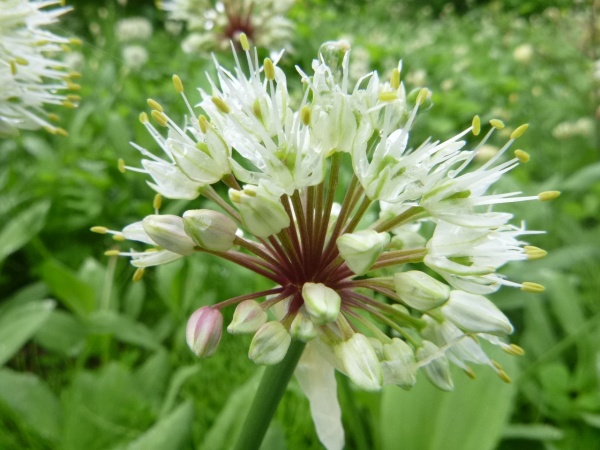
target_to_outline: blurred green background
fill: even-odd
[[[19,138],[0,141],[0,398],[0,449],[228,449],[252,397],[261,370],[246,357],[249,338],[225,335],[215,357],[197,361],[185,344],[185,323],[192,310],[267,284],[249,273],[204,254],[149,271],[140,283],[130,281],[134,270],[125,259],[102,256],[117,244],[107,237],[90,234],[89,227],[101,224],[117,230],[151,213],[153,193],[144,176],[117,171],[118,157],[135,167],[140,159],[130,140],[155,151],[157,146],[137,119],[150,97],[162,102],[172,118],[183,118],[184,106],[171,86],[171,74],[179,74],[195,102],[192,86],[207,86],[205,72],[212,65],[209,53],[186,54],[180,49],[181,38],[165,31],[165,14],[150,1],[91,2],[72,0],[74,11],[63,17],[56,33],[80,37],[84,44],[68,57],[82,74],[81,106],[75,111],[60,111],[68,139],[26,130]],[[531,236],[530,242],[550,251],[544,260],[507,266],[504,271],[511,279],[544,283],[547,292],[535,296],[504,289],[492,298],[509,315],[517,330],[513,340],[527,351],[524,357],[501,358],[514,382],[506,386],[485,368],[478,368],[475,382],[459,374],[454,393],[440,393],[422,379],[410,393],[391,386],[379,394],[361,392],[338,376],[348,449],[598,449],[600,441],[600,118],[600,1],[530,0],[484,1],[298,0],[288,15],[295,24],[292,47],[280,63],[290,79],[297,77],[294,64],[308,69],[322,41],[344,38],[352,43],[351,71],[361,74],[377,68],[384,76],[403,59],[403,80],[408,89],[427,85],[433,92],[434,107],[421,116],[413,132],[413,145],[427,138],[446,139],[468,126],[475,113],[484,119],[499,118],[512,125],[531,124],[519,144],[533,159],[501,182],[530,196],[552,188],[564,192],[552,203],[512,207],[517,217],[527,220],[527,228],[547,230],[546,234]],[[312,426],[307,400],[293,381],[268,433],[265,449],[321,449]],[[142,15],[154,26],[151,39],[135,43],[147,50],[147,62],[134,64],[115,32],[119,20]],[[166,201],[162,212],[178,212],[186,207],[183,201]],[[220,53],[217,58],[227,67],[232,57]],[[491,145],[502,145],[506,137],[499,136]]]

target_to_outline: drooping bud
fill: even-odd
[[[257,364],[272,365],[279,363],[285,356],[291,342],[291,336],[281,322],[277,321],[270,321],[261,326],[254,336],[249,348],[249,358]]]
[[[336,353],[342,362],[347,375],[359,388],[369,391],[376,391],[380,389],[383,383],[383,376],[380,364],[375,351],[369,339],[364,335],[356,332],[351,338],[338,344],[335,348]]]
[[[257,185],[245,185],[243,190],[229,189],[229,196],[232,202],[239,208],[242,220],[248,231],[258,237],[265,238],[277,233],[290,225],[290,220],[281,202],[280,197],[266,188],[264,184]]]
[[[187,343],[191,350],[199,357],[209,357],[215,352],[220,341],[222,334],[223,316],[219,310],[208,306],[205,306],[195,311],[190,317],[187,324],[186,333],[186,337]]]
[[[440,309],[441,313],[449,320],[461,329],[475,333],[487,333],[497,335],[504,335],[513,333],[513,327],[508,319],[492,302],[482,295],[473,294],[458,290],[454,290],[450,294],[448,302]]]
[[[340,254],[350,269],[357,275],[362,275],[366,273],[381,254],[390,241],[390,237],[388,233],[379,233],[374,230],[361,230],[353,233],[346,233],[337,238],[336,243]]]
[[[402,302],[420,311],[426,311],[438,307],[448,300],[450,293],[450,287],[421,271],[414,270],[405,272],[397,273],[394,276],[395,289]]]
[[[314,323],[303,311],[299,311],[296,315],[292,322],[290,326],[290,333],[293,338],[299,340],[303,342],[307,342],[317,337],[317,331],[315,327]]]
[[[408,344],[399,338],[393,338],[391,343],[383,344],[383,358],[381,364],[384,382],[384,384],[394,384],[406,389],[412,387],[416,382],[416,377],[417,367],[414,352]]]
[[[422,346],[417,351],[417,359],[421,362],[425,363],[422,368],[424,373],[432,384],[442,390],[447,391],[452,391],[454,387],[452,379],[448,360],[439,347],[429,341],[423,341]]]
[[[321,283],[313,283],[309,282],[303,284],[302,291],[302,295],[304,302],[304,306],[316,325],[321,325],[333,322],[337,319],[340,310],[341,298],[337,292]]]
[[[184,232],[183,218],[173,215],[149,215],[143,219],[143,227],[148,236],[158,245],[163,248],[172,252],[182,255],[190,255],[194,253],[195,242]]]
[[[183,215],[183,224],[185,233],[199,246],[208,250],[223,252],[227,251],[231,248],[236,237],[237,226],[233,220],[224,214],[216,211],[204,209],[198,210],[188,210]]]
[[[263,310],[258,302],[254,300],[246,300],[237,305],[231,322],[227,328],[227,331],[232,334],[238,334],[255,333],[260,327],[266,323],[268,318],[267,313]]]

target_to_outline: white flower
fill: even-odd
[[[134,70],[138,70],[146,64],[149,58],[148,52],[144,46],[138,45],[128,45],[122,48],[122,58],[126,67]]]
[[[45,110],[45,105],[53,104],[74,108],[80,99],[78,95],[64,93],[69,89],[77,91],[80,87],[71,80],[80,76],[77,72],[69,72],[68,65],[56,59],[55,55],[63,53],[69,44],[78,43],[77,39],[67,39],[47,31],[45,27],[56,22],[59,16],[71,10],[65,7],[47,10],[43,8],[62,3],[58,1],[3,0],[0,10],[0,136],[4,134],[14,134],[20,129],[32,129],[43,128],[53,134],[66,135],[66,131],[51,122],[58,120],[58,116]]]
[[[132,17],[117,21],[115,29],[117,39],[121,42],[127,43],[133,41],[144,42],[152,37],[153,29],[152,24],[145,17]]]

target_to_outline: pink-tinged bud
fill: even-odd
[[[223,316],[219,310],[208,306],[205,306],[195,311],[190,317],[187,324],[186,335],[187,344],[194,353],[200,357],[210,357],[216,350],[222,336]]]
[[[253,300],[247,300],[239,303],[235,310],[232,321],[227,328],[227,331],[232,334],[236,334],[255,333],[261,326],[267,322],[268,316],[257,301]]]

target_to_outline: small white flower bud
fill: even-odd
[[[396,291],[402,302],[420,311],[426,311],[438,307],[447,301],[450,294],[450,287],[421,271],[414,270],[412,271],[402,272],[394,274],[394,282]]]
[[[440,348],[431,342],[429,341],[423,341],[423,345],[417,351],[417,359],[420,361],[427,361],[423,367],[424,373],[432,384],[442,390],[447,391],[452,391],[454,387],[452,379],[448,360]]]
[[[291,336],[281,322],[277,321],[270,321],[261,326],[253,338],[249,348],[249,358],[257,364],[274,365],[282,361],[286,354],[291,342]]]
[[[416,382],[416,377],[417,367],[414,352],[408,344],[399,338],[393,338],[391,343],[383,344],[383,352],[384,358],[381,364],[382,371],[385,384],[394,384],[406,389],[412,387]]]
[[[366,273],[381,254],[390,241],[390,236],[386,233],[379,233],[373,230],[362,230],[341,235],[336,241],[338,249],[341,255],[349,268],[357,275],[362,275]]]
[[[356,332],[351,338],[338,344],[335,348],[336,353],[342,362],[346,373],[351,380],[360,388],[369,391],[376,391],[380,389],[383,383],[383,376],[380,364],[375,351],[369,339],[364,335]]]
[[[302,296],[304,300],[304,306],[316,325],[322,325],[333,322],[337,319],[340,310],[341,298],[337,292],[321,283],[310,283],[304,283],[302,290]]]
[[[234,221],[224,214],[216,211],[205,209],[186,211],[183,215],[183,222],[184,230],[193,240],[197,245],[208,250],[224,252],[231,248],[236,237],[237,227]]]
[[[263,325],[267,322],[268,317],[266,312],[262,308],[258,302],[254,300],[246,300],[237,305],[231,322],[227,328],[227,331],[232,334],[239,334],[254,333]]]
[[[290,225],[290,220],[281,202],[280,197],[266,188],[264,184],[257,185],[245,185],[243,190],[239,190],[229,189],[229,196],[232,202],[239,208],[242,220],[248,231],[258,237],[266,238],[279,232]]]
[[[205,306],[195,311],[190,317],[187,323],[186,334],[186,341],[191,350],[199,357],[209,357],[215,352],[220,341],[222,334],[223,317],[219,310],[211,307]]]
[[[173,215],[149,215],[143,219],[143,229],[147,234],[158,246],[175,253],[182,255],[190,255],[194,253],[195,244],[189,236],[184,232],[183,218]]]
[[[292,322],[290,326],[290,333],[292,337],[303,342],[307,342],[317,337],[317,331],[312,320],[303,312],[299,311],[296,315]]]
[[[440,309],[441,313],[449,320],[461,329],[471,332],[478,333],[487,333],[497,335],[505,335],[513,333],[513,327],[508,319],[492,302],[482,295],[472,294],[463,291],[453,290],[450,294],[448,302]]]

